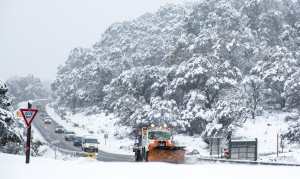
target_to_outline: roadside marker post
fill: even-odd
[[[104,134],[105,144],[106,146],[106,142],[108,138],[108,134],[106,134],[108,133]]]
[[[31,132],[31,124],[36,115],[38,111],[37,109],[31,109],[32,107],[32,105],[29,101],[28,103],[28,107],[27,109],[21,108],[20,111],[24,120],[27,130],[27,138],[25,148],[26,161],[25,162],[27,165],[30,161],[30,150]]]
[[[57,152],[59,145],[59,140],[54,140],[56,141],[52,141],[51,144],[52,145],[54,145],[55,149],[54,153],[55,161],[57,158]]]

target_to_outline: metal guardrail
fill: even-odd
[[[57,151],[63,154],[72,156],[73,157],[86,157],[87,155],[87,153],[85,152],[79,151],[75,151],[64,149],[61,148],[56,145],[49,145],[48,143],[48,145],[52,150]]]
[[[64,154],[66,154],[76,157],[83,157],[87,155],[85,152],[73,151],[60,148],[57,148],[58,151]]]
[[[215,162],[228,163],[243,164],[260,165],[264,165],[281,166],[300,166],[300,164],[296,163],[284,163],[270,162],[254,161],[238,160],[224,159],[214,158],[200,157],[196,159],[199,161]]]

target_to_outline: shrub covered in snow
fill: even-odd
[[[287,131],[284,135],[283,133],[283,138],[286,139],[292,143],[300,143],[300,122],[298,122],[300,121],[296,122],[289,127],[288,132]]]
[[[0,80],[0,149],[5,152],[15,153],[19,152],[20,148],[19,145],[21,141],[21,139],[19,135],[15,132],[15,120],[13,115],[10,110],[11,110],[11,106],[10,108],[11,103],[9,98],[8,98],[6,94],[7,90],[7,85],[6,87],[5,83]]]

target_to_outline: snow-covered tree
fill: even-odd
[[[300,71],[299,69],[288,79],[287,79],[284,85],[284,96],[286,99],[286,103],[287,107],[292,108],[299,108],[300,106]]]
[[[258,77],[253,75],[249,75],[244,78],[242,83],[243,85],[244,92],[247,99],[247,105],[251,110],[252,119],[254,119],[256,115],[257,111],[257,110],[261,105],[262,97],[263,81],[259,78]]]
[[[134,126],[141,126],[145,125],[149,126],[149,125],[153,124],[157,126],[162,126],[166,125],[174,129],[179,130],[183,130],[187,123],[186,122],[181,120],[180,118],[178,106],[174,100],[171,100],[161,99],[161,97],[152,97],[150,103],[143,106],[143,108],[138,107],[135,112],[131,115],[130,120],[136,123],[135,124]]]
[[[249,109],[242,104],[239,98],[232,98],[232,99],[222,100],[218,101],[215,108],[211,111],[212,115],[211,119],[207,125],[204,133],[204,136],[226,136],[227,132],[229,131],[233,131],[237,126],[241,126],[245,121],[251,117]]]
[[[300,143],[300,122],[298,121],[293,122],[289,127],[288,130],[284,133],[282,137],[284,138],[282,139],[286,139],[289,140],[290,143]]]
[[[40,79],[31,75],[26,75],[28,76],[20,77],[14,77],[7,80],[7,84],[9,91],[9,95],[13,97],[13,101],[16,105],[19,101],[20,102],[37,99],[44,99],[49,97],[49,92],[44,85]]]
[[[20,145],[21,139],[20,134],[19,136],[15,130],[16,124],[13,114],[11,112],[12,108],[11,107],[11,102],[7,95],[8,88],[6,84],[0,80],[0,149],[5,152],[15,152],[13,153],[19,152],[20,148],[18,146]],[[11,148],[9,148],[13,145],[14,150],[11,150]]]
[[[71,109],[74,111],[78,108],[85,106],[89,106],[100,105],[101,101],[102,101],[104,96],[103,87],[108,84],[111,80],[114,74],[113,68],[110,68],[109,62],[105,63],[100,63],[96,60],[94,52],[88,49],[76,48],[72,50],[70,55],[64,66],[59,67],[58,71],[57,78],[51,85],[53,92],[53,96],[56,101],[62,105]]]
[[[265,97],[265,101],[269,104],[275,103],[280,105],[280,108],[285,108],[286,100],[284,96],[284,85],[287,79],[294,73],[297,66],[297,62],[291,53],[287,48],[277,46],[273,48],[267,48],[264,56],[256,65],[252,70],[252,73],[256,75],[264,81],[265,87],[265,91],[264,93]]]
[[[103,102],[105,107],[115,112],[120,112],[119,115],[123,118],[128,117],[135,112],[138,108],[142,108],[146,104],[150,104],[151,98],[158,96],[162,96],[166,85],[166,69],[159,67],[153,67],[147,66],[143,68],[138,67],[134,69],[123,72],[119,77],[112,80],[111,83],[104,88],[106,95]],[[134,104],[124,106],[124,108],[120,106],[128,103],[132,103]]]
[[[202,57],[197,57],[189,60],[180,64],[176,71],[175,76],[167,90],[166,95],[167,95],[176,100],[178,104],[182,104],[184,95],[190,90],[199,89],[205,97],[205,107],[212,108],[212,106],[218,99],[220,94],[223,90],[228,89],[233,87],[237,84],[240,79],[241,75],[240,70],[236,67],[232,65],[227,61],[223,61],[217,58],[213,57],[208,58]]]

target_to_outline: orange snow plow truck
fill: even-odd
[[[174,141],[173,143],[171,133],[169,129],[165,127],[155,127],[153,126],[149,128],[144,127],[138,130],[136,138],[136,141],[134,145],[133,151],[135,154],[135,160],[138,161],[159,161],[177,163],[183,163],[185,158],[185,147],[179,146],[175,146]]]

